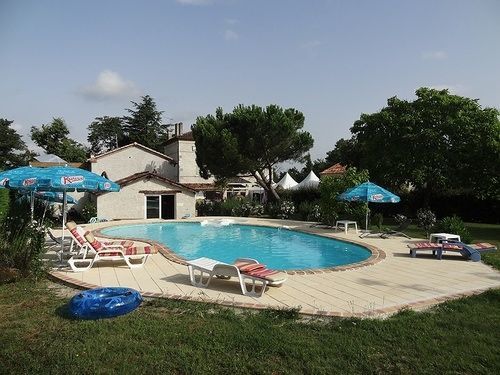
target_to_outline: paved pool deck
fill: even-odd
[[[386,239],[375,236],[360,239],[353,229],[346,233],[328,228],[314,227],[309,223],[280,220],[245,218],[228,218],[244,224],[273,226],[302,231],[363,244],[370,248],[374,255],[366,262],[354,266],[289,273],[287,281],[281,287],[269,287],[261,298],[242,296],[238,281],[213,279],[208,289],[195,288],[190,284],[187,267],[164,247],[160,253],[151,256],[143,268],[129,269],[123,261],[97,262],[90,271],[75,273],[65,266],[57,267],[54,262],[51,274],[53,278],[78,288],[91,288],[105,286],[122,286],[137,289],[146,297],[159,297],[209,302],[230,306],[260,309],[269,308],[299,308],[301,313],[311,315],[336,316],[354,316],[358,317],[390,315],[405,307],[419,310],[447,300],[479,293],[491,288],[500,288],[500,272],[481,262],[468,262],[458,254],[444,255],[442,261],[420,252],[415,259],[409,256],[407,244],[420,240],[397,237]],[[142,223],[147,221],[122,221],[85,225],[88,230],[97,230],[109,226]],[[187,221],[215,220],[219,218],[195,218]],[[54,251],[49,251],[46,259],[54,259]]]

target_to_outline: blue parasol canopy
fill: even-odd
[[[343,193],[339,195],[338,199],[348,201],[366,202],[385,203],[397,203],[400,201],[400,197],[381,187],[371,182],[366,182],[361,184],[347,190]],[[368,229],[368,211],[367,209],[366,218],[366,229]]]
[[[59,203],[63,203],[64,198],[64,194],[60,192],[38,192],[38,191],[33,194],[35,198],[50,202]],[[78,201],[73,197],[67,194],[66,199],[66,200],[68,204],[76,204]]]
[[[121,189],[118,184],[92,172],[78,168],[66,166],[55,166],[46,168],[38,168],[36,175],[21,175],[21,177],[8,179],[8,187],[12,189],[23,190],[51,192],[63,192],[63,224],[62,222],[63,235],[61,245],[63,247],[64,239],[64,230],[66,219],[66,214],[67,192],[117,192]],[[61,261],[62,259],[63,248],[61,249]]]
[[[37,174],[33,176],[21,175],[21,177],[13,178],[9,179],[8,186],[13,189],[66,192],[70,191],[87,192],[99,192],[103,191],[110,192],[116,192],[120,190],[119,185],[107,179],[92,172],[78,168],[63,166],[55,166],[46,168],[38,168]]]
[[[42,173],[43,168],[34,167],[30,166],[24,166],[0,172],[0,188],[5,188],[9,187],[9,181],[13,179],[27,179],[36,177]]]

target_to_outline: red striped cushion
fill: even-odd
[[[125,247],[129,247],[133,246],[134,242],[129,240],[124,240],[122,241],[111,241],[103,242],[103,244],[107,246],[118,245]]]
[[[90,231],[87,231],[84,235],[85,238],[89,243],[94,250],[97,251],[101,250],[103,248],[103,244],[96,239]]]
[[[439,248],[443,245],[437,243],[423,242],[417,242],[419,243],[414,243],[410,245],[414,248],[422,248],[420,249],[429,248]]]
[[[82,245],[86,242],[85,241],[78,232],[77,228],[71,228],[70,231],[71,233],[78,242]]]
[[[476,249],[497,248],[495,246],[489,243],[475,243],[470,246]]]
[[[271,275],[278,273],[278,271],[269,269],[259,269],[261,270],[257,270],[245,273],[251,276],[254,276],[264,278]]]
[[[139,255],[152,254],[156,252],[154,247],[150,246],[133,246],[135,247],[130,247],[126,248],[123,250],[123,254],[128,256],[133,255]],[[102,256],[117,256],[122,255],[118,252],[111,252],[109,253],[104,253],[100,255]]]
[[[252,272],[252,271],[261,269],[265,268],[265,265],[261,264],[257,264],[253,263],[255,264],[247,264],[238,267],[241,272]]]

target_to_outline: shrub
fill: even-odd
[[[8,211],[10,198],[9,200],[9,190],[7,189],[0,189],[0,220],[3,220],[6,216]]]
[[[0,237],[0,267],[11,268],[17,269],[24,276],[40,276],[43,271],[43,265],[41,257],[45,247],[45,227],[37,222],[31,220],[30,207],[29,201],[25,200],[16,200],[11,203],[7,215],[1,222]]]
[[[377,213],[373,215],[373,221],[376,225],[379,231],[382,231],[382,227],[384,218],[382,213]]]
[[[279,207],[280,212],[279,213],[279,217],[282,219],[288,219],[292,215],[295,213],[295,207],[293,203],[294,202],[288,201],[281,201]]]
[[[82,209],[81,214],[82,217],[85,222],[89,222],[92,217],[97,217],[97,208],[95,203],[90,201],[86,202]]]
[[[435,224],[436,222],[436,216],[431,210],[422,208],[417,211],[417,223],[418,227],[423,228],[426,232],[428,236],[431,229]]]
[[[253,202],[243,198],[230,198],[224,201],[197,201],[196,206],[198,216],[261,216],[264,212],[264,206],[257,202]]]
[[[398,226],[402,226],[406,224],[407,223],[411,223],[411,220],[406,216],[401,214],[397,214],[393,216],[395,221],[398,225]]]
[[[319,188],[321,196],[320,202],[321,210],[321,221],[327,224],[333,225],[338,218],[352,219],[363,222],[366,214],[367,204],[362,202],[349,202],[338,200],[338,196],[349,188],[353,187],[363,182],[368,181],[369,177],[368,171],[364,170],[359,171],[355,168],[348,168],[344,175],[337,177],[327,177],[321,180]]]
[[[449,216],[444,218],[439,221],[438,225],[439,231],[459,235],[461,238],[462,242],[467,243],[471,243],[472,237],[461,218],[455,215]]]
[[[319,221],[321,218],[320,205],[316,202],[309,202],[305,201],[298,204],[297,213],[297,219],[301,220],[312,221]]]

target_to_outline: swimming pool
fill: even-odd
[[[318,268],[325,268],[359,262],[370,258],[371,252],[364,247],[354,244],[314,235],[281,228],[234,224],[225,226],[204,226],[194,223],[159,223],[119,226],[102,229],[102,233],[110,237],[137,238],[151,239],[165,245],[179,255],[188,260],[204,257],[211,258],[230,263],[239,257],[254,258],[271,268],[283,270],[292,270]]]

